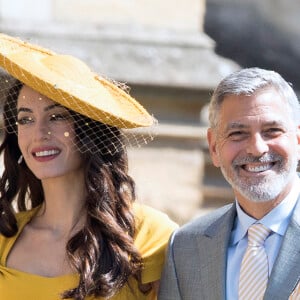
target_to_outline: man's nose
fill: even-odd
[[[254,134],[250,139],[247,146],[247,153],[252,155],[255,156],[260,156],[263,154],[268,152],[269,150],[268,142],[260,135],[262,134],[256,133],[258,134]]]

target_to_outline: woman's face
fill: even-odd
[[[82,161],[79,151],[76,150],[75,141],[75,133],[73,121],[69,111],[64,107],[35,91],[27,86],[23,86],[18,97],[17,106],[17,114],[18,144],[26,163],[29,168],[35,175],[40,180],[57,177],[71,175],[75,175],[82,167]]]

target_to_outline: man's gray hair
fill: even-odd
[[[218,113],[225,97],[231,95],[252,95],[263,89],[274,88],[283,98],[289,106],[293,118],[299,125],[300,121],[300,105],[297,97],[293,89],[289,83],[283,79],[281,75],[276,72],[259,68],[245,68],[229,75],[221,81],[213,93],[209,106],[209,118],[210,126],[213,128],[217,126],[218,118]]]

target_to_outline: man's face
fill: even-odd
[[[299,126],[293,120],[287,104],[276,90],[272,89],[265,89],[251,96],[242,95],[238,96],[233,95],[225,97],[220,109],[217,127],[208,131],[208,137],[209,147],[212,159],[215,166],[220,167],[225,178],[232,186],[237,197],[256,202],[263,202],[285,197],[289,191],[291,182],[296,175],[296,171],[300,150],[300,131]]]

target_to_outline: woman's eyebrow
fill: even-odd
[[[29,108],[24,107],[20,107],[17,111],[17,115],[18,114],[21,112],[28,112],[32,113],[32,110]]]
[[[59,107],[63,108],[65,107],[59,104],[52,104],[50,105],[46,107],[45,107],[44,111],[48,111],[57,107]],[[30,108],[24,107],[20,107],[17,111],[17,113],[24,112],[28,112],[32,113],[34,111]]]
[[[65,108],[65,107],[57,103],[53,104],[52,104],[46,107],[45,107],[44,111],[48,111],[52,109],[57,107],[64,108]]]

